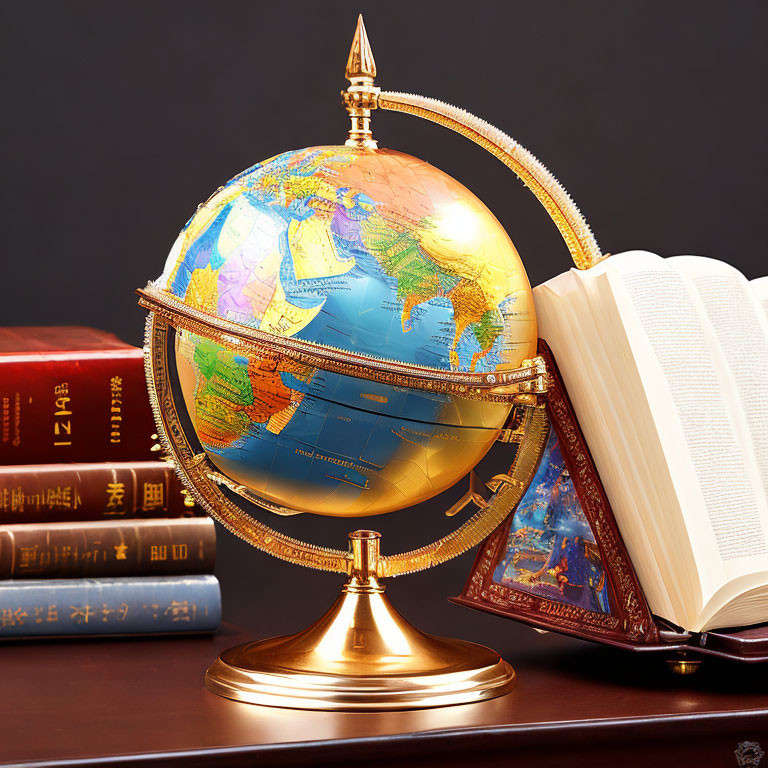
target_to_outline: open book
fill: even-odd
[[[540,335],[551,347],[652,612],[691,632],[768,622],[768,277],[749,282],[739,271],[719,261],[690,255],[664,259],[648,252],[637,251],[613,255],[588,271],[571,270],[534,289]]]

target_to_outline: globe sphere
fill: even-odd
[[[205,317],[219,318],[278,337],[289,337],[353,353],[448,371],[485,372],[514,368],[535,354],[537,334],[530,285],[513,243],[488,208],[460,183],[422,160],[394,151],[325,146],[287,152],[247,169],[218,190],[189,220],[171,250],[157,286]],[[231,482],[287,509],[337,516],[375,515],[414,505],[448,488],[473,468],[494,443],[508,415],[510,405],[406,388],[318,369],[277,354],[247,354],[207,335],[179,329],[176,334],[176,366],[184,402],[199,440],[211,461]]]

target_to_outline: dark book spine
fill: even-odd
[[[185,517],[200,513],[194,506],[189,495],[184,492],[170,465],[160,461],[142,462],[33,465],[0,467],[0,524],[111,520],[135,518],[164,518]]]
[[[185,632],[214,632],[221,622],[221,601],[219,584],[214,576],[169,577],[113,578],[35,581],[8,581],[0,584],[0,638],[43,636],[176,633]]]
[[[141,350],[128,348],[107,352],[60,353],[53,355],[18,355],[0,356],[0,465],[75,462],[128,461],[152,459],[154,424],[146,388]]]
[[[101,523],[64,523],[12,525],[0,527],[0,579],[43,578],[80,578],[85,577],[211,573],[215,562],[215,528],[211,518],[125,521]]]

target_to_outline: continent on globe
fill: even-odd
[[[466,371],[492,371],[501,366],[514,367],[535,353],[535,323],[529,283],[513,243],[490,211],[467,188],[427,163],[399,152],[341,147],[319,147],[281,154],[240,174],[211,197],[190,220],[171,251],[159,284],[193,308],[280,336],[294,337],[364,354],[381,356],[430,367]]]
[[[353,516],[380,514],[429,498],[455,483],[457,469],[470,471],[494,441],[509,409],[508,405],[481,403],[456,397],[401,388],[330,373],[302,365],[283,356],[248,358],[199,336],[180,330],[176,338],[176,363],[184,399],[200,441],[213,462],[227,477],[276,503],[298,510],[323,514]]]
[[[395,151],[337,147],[317,147],[281,154],[238,175],[201,206],[179,235],[156,286],[196,310],[280,337],[290,337],[336,349],[440,370],[479,373],[514,368],[536,353],[536,329],[530,286],[516,250],[503,228],[482,202],[458,182],[423,161]],[[182,329],[176,336],[176,365],[185,402],[204,450],[222,473],[272,502],[293,510],[348,516],[379,514],[435,496],[476,465],[497,438],[511,406],[394,386],[317,369],[278,353],[251,356]]]

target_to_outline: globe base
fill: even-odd
[[[376,574],[379,534],[372,531],[358,531],[350,535],[353,546],[353,572],[333,606],[316,622],[297,634],[244,644],[224,651],[206,672],[205,685],[210,692],[235,700],[268,706],[320,710],[395,710],[465,704],[493,698],[512,691],[516,683],[515,670],[496,653],[483,646],[460,640],[431,636],[415,628],[392,607]]]

